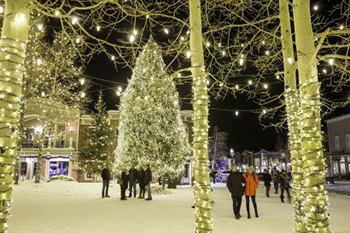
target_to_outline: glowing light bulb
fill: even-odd
[[[244,59],[242,58],[240,58],[239,61],[240,66],[243,66],[244,62]]]
[[[43,90],[41,93],[42,98],[43,97],[45,97],[45,92]]]
[[[0,6],[0,13],[1,15],[4,11],[4,7],[2,6]]]
[[[223,56],[227,55],[226,54],[225,50],[223,50],[222,53]]]
[[[43,25],[42,24],[38,24],[37,27],[40,31],[43,29]]]
[[[280,76],[278,75],[276,75],[276,79],[280,80]]]
[[[262,44],[265,45],[265,41],[262,41]]]
[[[325,69],[323,69],[323,73],[326,74],[327,72],[327,70]]]
[[[264,108],[263,113],[264,114],[268,113],[267,112]]]
[[[23,23],[25,20],[25,14],[21,13],[17,15],[16,20],[17,23]]]
[[[291,64],[293,63],[293,58],[291,57],[288,58],[288,63]]]
[[[268,84],[263,84],[263,88],[266,89],[268,89]]]
[[[316,11],[319,9],[318,5],[314,5],[313,9]]]
[[[342,30],[344,30],[344,25],[340,25],[339,29]]]
[[[235,111],[235,115],[238,116],[239,114],[239,112],[237,111]]]
[[[248,85],[252,85],[252,80],[249,80],[248,83]]]
[[[79,42],[80,44],[80,38],[78,38],[80,37],[76,38],[75,42],[78,44]]]
[[[265,52],[266,55],[270,55],[270,51],[268,50],[266,51]]]
[[[83,85],[85,84],[85,79],[83,78],[80,79],[80,84]]]
[[[131,43],[135,41],[135,36],[133,35],[131,35],[129,39],[129,40]]]
[[[111,60],[115,61],[113,60],[115,60],[115,56],[113,54],[111,57]]]
[[[55,16],[59,16],[60,14],[60,13],[57,9],[55,12]]]
[[[210,42],[207,42],[206,45],[208,47],[210,47]]]
[[[84,92],[83,93],[82,91],[81,96],[83,99],[86,95],[86,93]]]
[[[78,22],[78,18],[75,16],[73,16],[72,19],[72,24],[74,25]]]
[[[335,61],[332,57],[331,59],[328,60],[328,62],[331,66],[334,65]]]
[[[98,25],[96,28],[97,31],[100,31],[101,27]]]
[[[239,85],[235,85],[235,87],[238,91],[239,88]]]
[[[36,62],[38,64],[36,65],[41,65],[42,63],[41,59],[39,57]]]
[[[164,32],[167,34],[169,34],[169,30],[166,28],[165,27]]]
[[[180,38],[181,41],[184,41],[185,39],[182,35]]]
[[[186,52],[186,57],[189,58],[191,57],[191,52],[189,51]]]

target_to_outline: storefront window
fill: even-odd
[[[340,163],[341,176],[342,175],[346,175],[346,167],[345,163]]]
[[[27,163],[25,162],[21,162],[20,169],[20,175],[22,176],[26,176],[27,172]]]
[[[339,173],[338,163],[336,162],[334,162],[333,165],[333,171],[334,175],[338,175]]]
[[[67,176],[68,174],[69,162],[65,161],[54,161],[50,162],[49,174],[49,178],[51,178],[53,176],[57,176],[62,175]]]

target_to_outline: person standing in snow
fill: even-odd
[[[271,176],[268,172],[267,169],[264,169],[263,177],[264,183],[264,185],[266,189],[266,196],[269,197],[270,197],[269,195],[271,184],[271,180],[272,180]]]
[[[233,208],[234,214],[236,219],[240,219],[241,215],[240,214],[240,210],[242,201],[242,197],[244,193],[244,188],[245,180],[241,173],[240,174],[237,170],[237,166],[233,165],[231,167],[231,172],[227,179],[227,181],[226,185],[229,190],[230,191],[233,203]]]
[[[280,176],[279,172],[276,168],[275,166],[272,173],[272,177],[274,185],[275,190],[275,194],[278,194],[279,183],[280,181]]]
[[[138,172],[135,168],[133,165],[129,171],[129,197],[132,197],[132,192],[135,199],[136,196],[136,188],[138,177]],[[131,191],[135,191],[133,192]]]
[[[127,170],[125,169],[124,168],[121,174],[121,176],[118,183],[120,184],[121,194],[121,200],[127,200],[125,193],[128,187],[129,177],[127,173]]]
[[[256,201],[256,189],[258,188],[259,184],[259,180],[257,175],[254,171],[254,167],[252,166],[250,166],[247,171],[243,176],[245,179],[246,188],[245,190],[246,202],[247,216],[249,220],[251,218],[250,213],[249,199],[251,198],[254,207],[255,213],[256,218],[259,218],[258,213]]]
[[[280,177],[280,184],[281,192],[280,199],[281,197],[281,202],[284,203],[284,191],[286,191],[289,203],[290,201],[291,203],[291,196],[289,190],[290,186],[289,183],[289,179],[285,170],[282,170]]]
[[[101,175],[103,181],[102,194],[102,198],[107,197],[107,198],[111,196],[108,195],[109,187],[110,177],[110,173],[109,169],[108,164],[106,164],[104,169],[102,170]]]
[[[138,199],[139,198],[144,198],[145,196],[145,172],[142,166],[141,166],[138,173],[138,181],[140,190],[139,195]]]
[[[147,164],[147,168],[145,172],[145,183],[147,187],[148,194],[148,198],[144,200],[152,200],[151,189],[152,173],[150,168],[150,164]]]

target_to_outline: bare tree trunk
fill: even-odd
[[[43,128],[43,130],[40,136],[39,147],[37,162],[37,164],[35,176],[35,183],[40,183],[42,162],[43,158],[43,149],[45,145],[45,136],[47,128],[45,123],[44,125]]]
[[[301,147],[304,184],[305,202],[304,200],[305,221],[307,232],[319,232],[326,233],[330,232],[328,214],[327,210],[328,206],[327,196],[325,188],[325,175],[326,167],[323,152],[321,128],[320,109],[321,104],[320,99],[320,84],[318,81],[318,75],[316,55],[311,19],[310,6],[310,0],[297,0],[293,2],[294,19],[296,39],[296,43],[298,55],[298,65],[300,85],[301,109]]]
[[[215,165],[217,150],[217,130],[218,132],[217,127],[215,127],[215,136],[214,151],[214,155],[212,161],[212,167],[213,171],[215,169]]]
[[[207,81],[205,71],[204,58],[202,41],[201,5],[200,0],[189,0],[190,16],[190,39],[191,61],[191,70],[193,79],[194,101],[193,107],[194,109],[194,140],[193,144],[194,154],[194,176],[195,182],[194,186],[195,194],[195,213],[196,233],[208,233],[213,231],[212,210],[212,204],[210,182],[208,156],[208,98]]]
[[[0,232],[7,232],[7,221],[9,214],[15,160],[17,156],[17,123],[19,115],[20,102],[20,98],[22,91],[23,68],[28,34],[29,14],[29,0],[6,0],[2,32],[1,36],[0,65],[0,105],[3,110],[3,114],[0,118],[0,160],[1,164],[0,169],[1,180],[0,189]]]
[[[305,224],[303,220],[305,216],[303,202],[305,197],[303,194],[303,186],[302,155],[300,152],[301,147],[300,142],[300,126],[299,109],[300,105],[298,87],[297,89],[296,70],[295,63],[291,63],[289,59],[294,59],[294,54],[291,24],[289,5],[288,0],[279,0],[280,14],[280,21],[282,38],[283,58],[284,64],[285,96],[288,125],[289,135],[289,145],[291,157],[293,184],[294,210],[294,217],[296,222],[295,227],[295,232],[306,232]]]

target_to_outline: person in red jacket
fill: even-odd
[[[247,171],[243,176],[245,179],[245,183],[246,185],[245,190],[246,202],[247,216],[249,220],[251,217],[250,215],[249,198],[250,197],[253,203],[256,218],[259,218],[258,213],[256,201],[255,195],[256,197],[256,189],[258,188],[259,184],[259,180],[257,175],[254,171],[254,167],[252,166],[250,166],[247,170]]]

